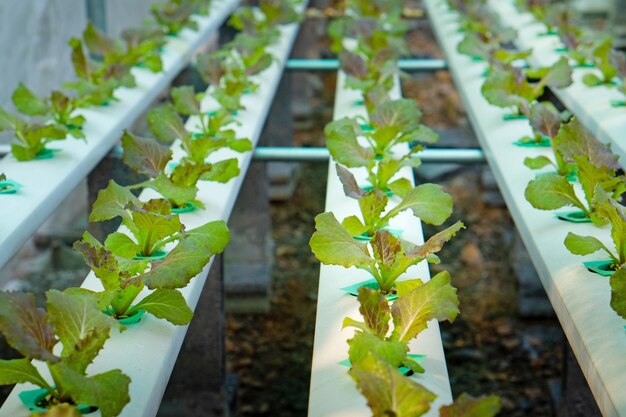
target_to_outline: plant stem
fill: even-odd
[[[176,233],[168,238],[160,241],[155,244],[153,249],[152,252],[153,253],[160,249],[169,243],[173,242],[180,239],[183,235],[182,233]]]

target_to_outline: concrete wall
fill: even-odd
[[[150,5],[154,3],[164,2],[162,0],[106,0],[107,29],[108,33],[113,36],[118,36],[126,28],[139,26],[146,19],[150,17]]]
[[[80,36],[87,22],[87,13],[86,0],[0,0],[0,62],[2,66],[2,82],[0,82],[0,106],[10,106],[10,98],[13,90],[19,82],[23,82],[39,94],[48,94],[52,89],[57,88],[64,82],[72,79],[74,74],[70,61],[70,51],[67,43],[71,36]],[[108,33],[117,37],[125,28],[139,25],[150,16],[149,6],[159,0],[104,0]]]
[[[39,94],[47,94],[51,89],[56,88],[63,82],[73,78],[73,70],[70,63],[70,51],[67,43],[70,37],[80,35],[86,24],[86,10],[84,0],[1,0],[0,5],[0,58],[2,69],[2,81],[0,85],[0,105],[5,106],[9,104],[11,95],[18,82],[23,82]]]

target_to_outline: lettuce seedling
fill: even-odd
[[[468,8],[465,14],[461,15],[460,27],[461,31],[477,33],[499,45],[509,43],[515,39],[517,35],[515,29],[508,27],[502,20],[498,13],[492,10],[490,5],[478,3],[473,6]]]
[[[244,109],[241,100],[244,94],[255,92],[259,86],[254,82],[248,76],[264,69],[267,62],[263,62],[264,58],[258,57],[262,61],[250,62],[252,66],[247,68],[239,54],[224,50],[215,52],[210,54],[200,55],[196,65],[196,69],[204,81],[208,84],[212,86],[211,94],[221,106],[225,110],[234,114],[239,110]]]
[[[336,219],[333,213],[327,212],[316,216],[316,230],[310,241],[310,246],[317,259],[326,264],[343,266],[347,268],[354,267],[367,271],[375,278],[382,294],[393,294],[396,290],[396,281],[409,267],[417,264],[424,260],[433,263],[438,263],[439,259],[436,255],[447,241],[451,239],[460,229],[464,228],[463,223],[458,222],[428,239],[423,245],[419,246],[407,241],[395,237],[385,230],[378,230],[371,241],[366,243],[354,239],[354,231],[349,230]],[[428,202],[411,205],[410,198],[400,211],[410,209],[419,217],[431,215],[436,216]],[[428,183],[428,187],[421,189],[416,188],[413,194],[420,195],[424,190],[431,189],[437,186]],[[372,250],[370,254],[369,246]]]
[[[79,79],[75,82],[65,83],[66,87],[77,91],[77,107],[83,107],[105,104],[114,99],[114,90],[121,87],[131,88],[136,86],[135,78],[131,72],[132,66],[141,65],[155,72],[162,71],[162,64],[159,51],[164,44],[163,32],[156,28],[139,29],[126,31],[123,35],[126,45],[116,39],[109,38],[96,28],[93,24],[89,23],[83,33],[83,39],[73,38],[69,42],[72,50],[72,62],[76,74]],[[96,58],[89,58],[89,54]]]
[[[591,64],[592,60],[592,50],[594,46],[594,37],[587,34],[577,25],[575,25],[569,22],[563,22],[558,25],[558,33],[561,41],[565,47],[568,57],[573,60],[578,67],[585,67]]]
[[[403,2],[395,0],[347,0],[344,5],[344,14],[359,16],[376,18],[380,17],[398,19],[403,15]]]
[[[617,70],[613,65],[610,58],[613,50],[613,42],[612,38],[608,37],[595,42],[591,52],[591,57],[596,67],[601,73],[601,77],[593,73],[588,73],[583,76],[583,82],[590,87],[594,87],[602,85],[610,87],[614,86],[613,81],[614,77],[618,74]]]
[[[393,187],[399,192],[402,199],[400,203],[386,213],[385,212],[389,199],[385,192],[375,189],[366,192],[359,187],[353,175],[346,169],[337,164],[337,173],[346,195],[357,200],[361,211],[362,221],[356,216],[348,216],[341,224],[355,236],[364,236],[371,237],[388,225],[389,221],[403,211],[409,209],[423,221],[429,224],[440,225],[452,215],[452,199],[450,195],[443,191],[440,186],[433,184],[423,184],[413,188],[408,181],[398,181]]]
[[[32,123],[25,120],[0,108],[0,131],[12,131],[14,135],[14,140],[11,144],[11,152],[18,161],[26,161],[31,160],[42,154],[46,149],[46,145],[51,142],[65,139],[67,132],[64,128],[54,124],[41,124],[34,122]]]
[[[187,237],[184,227],[177,214],[172,214],[171,206],[165,199],[153,199],[147,202],[142,202],[133,195],[130,190],[111,181],[106,188],[98,192],[98,196],[93,205],[89,221],[94,222],[104,221],[119,217],[130,234],[120,231],[114,232],[108,235],[104,243],[104,247],[118,257],[130,259],[137,257],[151,257],[160,252],[168,244]]]
[[[374,417],[394,416],[399,417],[420,417],[428,412],[436,395],[412,378],[408,378],[378,355],[372,352],[367,354],[361,362],[353,366],[349,373],[356,383],[359,390],[366,399]],[[500,399],[496,396],[487,396],[476,398],[463,394],[451,405],[439,407],[439,417],[494,417],[500,410]]]
[[[111,316],[119,319],[132,316],[142,309],[160,319],[164,319],[176,325],[185,325],[189,323],[193,314],[178,289],[183,288],[197,275],[202,271],[212,256],[222,252],[230,239],[230,234],[224,221],[213,221],[191,230],[183,231],[176,246],[161,261],[131,260],[127,258],[137,251],[130,238],[123,238],[118,234],[115,242],[109,242],[109,246],[124,256],[115,255],[86,231],[81,241],[75,243],[74,248],[81,252],[85,261],[103,285],[103,291],[94,293],[100,304]],[[136,301],[144,287],[154,291],[137,302]],[[149,225],[151,231],[158,231],[158,225]],[[97,217],[108,217],[100,213]],[[108,209],[115,211],[112,204]],[[120,208],[123,200],[118,200]],[[118,208],[118,213],[124,212]],[[152,239],[148,236],[146,240]]]
[[[130,379],[119,370],[113,370],[93,376],[87,376],[87,369],[104,345],[112,328],[122,328],[116,321],[102,313],[94,296],[70,288],[63,292],[53,289],[46,292],[46,310],[36,307],[34,294],[0,292],[0,330],[10,346],[23,355],[21,359],[0,360],[0,380],[1,384],[31,383],[48,390],[49,394],[40,405],[46,408],[65,403],[73,405],[82,404],[99,408],[102,417],[113,417],[119,415],[126,404],[130,401],[128,390]],[[31,359],[45,362],[52,378],[51,383],[31,364]],[[62,350],[53,349],[59,343],[63,346]]]
[[[569,183],[565,177],[557,174],[548,174],[537,177],[528,184],[525,193],[526,199],[536,208],[543,210],[553,210],[566,206],[574,206],[580,209],[594,224],[605,224],[606,220],[596,214],[598,195],[596,191],[598,186],[613,198],[617,198],[626,191],[626,177],[616,174],[620,167],[617,161],[618,157],[610,151],[610,147],[600,142],[591,135],[575,117],[569,123],[561,127],[559,132],[557,149],[566,161],[573,161],[578,168],[577,174],[585,196],[585,204],[576,195],[573,185]]]
[[[12,100],[15,106],[20,113],[30,116],[51,117],[57,127],[67,130],[67,133],[75,138],[86,139],[82,129],[86,119],[81,115],[74,115],[75,110],[77,109],[76,100],[67,96],[63,93],[59,91],[53,91],[49,98],[43,98],[38,96],[29,89],[24,84],[20,83],[12,95]]]
[[[386,298],[378,291],[365,287],[359,287],[358,292],[359,310],[365,321],[359,321],[346,317],[343,322],[343,328],[354,327],[358,330],[349,341],[349,356],[351,364],[358,364],[371,352],[378,354],[390,365],[396,368],[404,366],[416,373],[423,373],[424,369],[418,363],[407,356],[409,349],[409,342],[417,337],[426,328],[430,320],[453,322],[459,313],[456,289],[450,285],[450,275],[445,270],[425,283],[418,279],[397,282],[397,289],[399,298],[390,306]],[[389,324],[392,319],[394,326],[391,332]]]
[[[620,268],[610,277],[611,295],[611,299],[610,304],[613,310],[622,318],[626,319],[626,271],[624,268]]]
[[[160,72],[162,68],[162,63],[159,52],[160,48],[165,44],[164,32],[159,28],[149,27],[127,30],[122,35],[125,45],[117,39],[109,38],[90,22],[83,33],[83,39],[88,50],[91,55],[98,58],[98,63],[105,69],[115,68],[118,73],[116,77],[126,79],[125,86],[134,86],[134,78],[130,71],[131,67],[139,65],[149,69],[153,72]]]
[[[194,8],[191,1],[184,0],[178,0],[165,3],[156,3],[151,5],[150,10],[152,15],[158,24],[168,36],[176,36],[182,29],[187,28],[193,30],[198,30],[198,25],[196,21],[192,19]]]
[[[234,59],[239,61],[244,68],[247,76],[253,76],[269,68],[274,61],[274,56],[265,50],[269,44],[268,40],[263,37],[256,37],[243,33],[239,33],[233,41],[225,45],[223,52],[230,53],[236,53]]]
[[[332,41],[331,48],[334,52],[338,53],[344,50],[361,55],[370,60],[381,51],[385,50],[395,60],[400,56],[408,53],[408,47],[404,36],[410,27],[406,21],[389,16],[369,17],[358,17],[346,16],[329,23],[328,34]]]
[[[135,86],[135,81],[130,71],[131,66],[120,63],[114,63],[108,66],[90,59],[85,51],[82,40],[77,38],[71,38],[69,43],[72,50],[71,57],[74,70],[78,80],[74,82],[64,83],[65,87],[76,91],[77,95],[76,102],[76,106],[81,108],[92,106],[104,105],[115,99],[114,94],[114,90],[122,86],[131,88]]]
[[[131,168],[140,174],[148,176],[148,180],[127,187],[131,189],[149,187],[160,193],[174,208],[181,208],[192,204],[203,209],[204,205],[196,198],[198,190],[196,183],[200,180],[221,182],[225,183],[240,173],[237,158],[232,158],[214,163],[202,161],[197,163],[185,158],[168,174],[165,170],[172,158],[172,152],[169,147],[161,144],[155,140],[136,136],[126,130],[122,138],[123,154],[123,161]]]
[[[617,74],[620,78],[621,82],[616,88],[619,92],[626,96],[626,55],[622,52],[614,50],[610,53],[610,58],[612,65],[616,68]],[[613,102],[612,104],[618,106],[626,106],[626,100],[622,100]]]
[[[527,10],[539,21],[543,23],[546,27],[547,33],[555,33],[555,28],[553,22],[550,18],[550,13],[551,7],[550,0],[531,0],[527,2]]]
[[[325,129],[328,150],[337,162],[350,168],[359,167],[366,167],[368,174],[368,180],[374,188],[387,192],[391,189],[401,187],[406,188],[403,180],[391,181],[395,174],[404,166],[417,167],[422,163],[415,155],[424,148],[419,143],[435,143],[438,139],[438,135],[420,122],[422,114],[414,100],[405,99],[389,100],[377,105],[370,114],[369,121],[370,125],[361,125],[354,119],[345,118],[329,123]],[[393,149],[400,144],[410,144],[410,150],[397,159],[394,156]],[[363,137],[369,146],[359,145],[358,136]]]
[[[531,169],[540,169],[550,165],[554,166],[556,173],[564,177],[573,177],[576,173],[576,164],[572,162],[568,162],[561,152],[559,148],[563,136],[569,135],[569,129],[560,130],[563,122],[570,115],[566,112],[560,113],[553,104],[549,102],[535,102],[530,105],[530,110],[527,111],[527,115],[534,134],[534,139],[529,138],[529,140],[539,141],[543,138],[549,138],[554,157],[554,161],[546,156],[528,157],[524,159],[524,164]],[[563,140],[567,140],[566,136]]]
[[[361,56],[347,51],[343,51],[339,53],[340,68],[346,75],[346,87],[362,91],[363,95],[367,96],[370,92],[379,87],[384,87],[385,91],[390,91],[393,87],[395,83],[395,78],[399,71],[396,60],[390,56],[390,50],[386,49],[376,52],[371,59],[365,59]]]
[[[281,33],[276,26],[301,22],[304,18],[295,7],[297,2],[278,0],[260,0],[258,8],[250,7],[242,7],[237,9],[232,15],[229,21],[229,25],[238,30],[253,37],[264,38],[270,43],[274,42]]]
[[[232,14],[228,22],[229,25],[242,33],[255,38],[262,39],[269,44],[274,42],[280,35],[280,30],[276,27],[270,24],[262,13],[259,13],[259,9],[251,7],[240,7]]]
[[[153,72],[159,72],[163,70],[163,66],[160,54],[162,48],[166,43],[164,30],[157,26],[143,26],[139,28],[129,28],[122,32],[122,38],[126,44],[126,59],[133,64],[147,68]]]
[[[250,140],[246,138],[237,138],[235,130],[225,128],[234,121],[230,112],[220,109],[213,113],[208,114],[201,110],[201,104],[200,99],[202,95],[196,95],[192,86],[184,86],[171,89],[171,95],[175,107],[168,106],[152,112],[148,115],[148,119],[152,133],[160,140],[167,143],[171,143],[176,139],[180,139],[182,148],[186,153],[186,159],[198,164],[203,163],[210,154],[222,148],[228,148],[240,153],[253,150],[253,146]],[[197,117],[198,121],[197,127],[200,131],[190,135],[185,129],[183,124],[176,112],[184,115]],[[177,125],[175,129],[170,128]]]
[[[522,115],[526,106],[538,99],[544,92],[545,87],[556,88],[564,88],[572,84],[572,71],[566,58],[562,57],[552,66],[527,71],[525,74],[523,70],[509,65],[496,65],[491,68],[481,90],[484,97],[491,104],[502,108],[515,107],[518,115]],[[528,81],[527,76],[539,80],[536,82]]]
[[[115,67],[128,69],[128,74],[124,74],[125,77],[133,77],[130,73],[130,67],[137,65],[142,65],[150,69],[154,72],[158,72],[162,70],[161,58],[159,54],[159,48],[165,44],[163,32],[156,30],[147,28],[130,30],[123,33],[122,38],[127,43],[124,45],[117,39],[109,38],[90,22],[83,33],[83,38],[88,51],[93,56],[98,57],[98,62],[106,68],[111,68]]]
[[[509,65],[516,61],[525,59],[529,57],[532,51],[531,50],[521,51],[514,51],[503,48],[498,40],[493,39],[490,37],[478,32],[466,32],[462,41],[457,46],[457,51],[474,59],[480,59],[490,62],[491,66],[498,65]]]
[[[331,49],[338,54],[341,68],[347,75],[346,83],[347,87],[362,90],[365,96],[376,87],[383,86],[389,91],[393,86],[395,76],[400,72],[397,66],[397,60],[401,55],[409,53],[404,36],[408,28],[407,23],[399,19],[395,19],[391,16],[382,16],[378,18],[358,18],[346,16],[331,23],[328,28],[328,33],[332,40]]]
[[[611,251],[599,240],[592,236],[583,236],[569,232],[565,239],[564,244],[572,254],[584,256],[600,251],[604,251],[611,259],[610,269],[616,270],[622,267],[626,262],[626,208],[614,200],[598,185],[596,189],[597,202],[596,203],[596,212],[597,216],[607,221],[611,226],[611,235],[615,248],[615,252]]]

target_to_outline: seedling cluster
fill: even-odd
[[[571,253],[583,256],[601,252],[609,257],[606,261],[585,262],[585,266],[594,272],[611,276],[611,306],[619,316],[626,318],[626,281],[624,245],[624,231],[626,216],[622,196],[626,190],[626,178],[616,156],[609,146],[597,140],[583,125],[579,119],[559,110],[550,102],[542,101],[544,88],[563,89],[572,84],[572,70],[584,68],[582,83],[589,88],[615,88],[624,93],[623,79],[626,74],[626,56],[614,48],[612,38],[581,29],[573,14],[565,5],[544,1],[530,1],[518,0],[517,7],[522,11],[528,12],[545,25],[546,32],[540,36],[554,36],[559,38],[565,46],[557,51],[563,54],[552,66],[544,68],[528,68],[528,63],[512,62],[502,63],[493,56],[514,53],[506,49],[505,42],[490,42],[487,54],[482,55],[491,64],[481,91],[490,104],[516,110],[510,118],[527,118],[535,137],[525,139],[526,143],[534,142],[538,146],[552,147],[553,158],[542,156],[524,159],[525,166],[537,170],[552,166],[555,171],[539,173],[526,187],[525,197],[532,206],[541,210],[556,210],[566,207],[575,207],[576,211],[557,213],[558,218],[575,224],[589,222],[598,227],[609,227],[614,249],[596,237],[579,234],[574,230],[566,236],[564,244]],[[466,33],[465,38],[510,39],[497,14],[483,21],[489,23],[476,28],[472,21],[483,11],[486,2],[479,0],[448,1],[449,6],[460,14],[460,26]],[[459,51],[473,56],[464,48],[459,44]],[[524,57],[529,56],[533,51],[523,51]],[[612,106],[622,106],[623,102],[613,102]]]

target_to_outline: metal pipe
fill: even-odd
[[[254,150],[253,157],[253,161],[272,162],[328,162],[330,155],[327,148],[308,148],[286,147],[258,147]],[[423,163],[457,163],[462,164],[485,163],[485,157],[481,149],[467,149],[441,148],[439,149],[426,149],[418,153],[417,156]]]
[[[327,162],[331,156],[327,148],[315,147],[300,148],[296,147],[256,147],[253,153],[253,160],[261,162]],[[423,150],[417,155],[423,163],[458,163],[462,164],[485,163],[485,157],[481,149],[432,148]],[[120,146],[116,146],[109,152],[109,157],[121,159],[123,155],[123,148]],[[0,155],[10,153],[10,145],[0,145]]]
[[[290,70],[307,71],[334,71],[339,69],[339,61],[336,59],[289,59],[286,64],[286,69]],[[404,71],[435,71],[447,69],[447,63],[441,59],[405,59],[398,61],[398,68]]]

